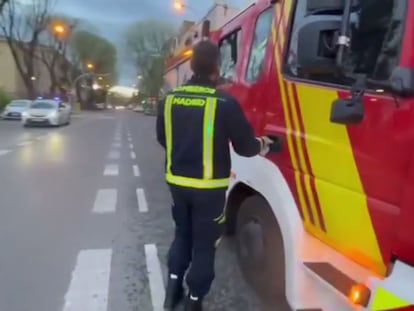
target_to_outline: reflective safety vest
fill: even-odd
[[[174,92],[188,93],[189,96],[182,96],[175,94],[171,94],[166,97],[164,111],[164,119],[166,143],[166,179],[168,183],[184,187],[203,189],[228,188],[229,183],[229,178],[214,178],[213,158],[214,154],[214,143],[216,112],[218,99],[212,95],[216,93],[215,89],[202,86],[187,85],[176,88]],[[203,110],[203,141],[202,152],[203,174],[202,178],[196,178],[174,175],[171,169],[172,161],[173,132],[172,117],[172,108],[176,105],[196,107]],[[191,97],[191,93],[198,95]]]

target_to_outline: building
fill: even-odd
[[[198,22],[184,21],[177,36],[172,39],[170,54],[166,62],[165,81],[165,85],[164,89],[167,91],[187,81],[190,77],[192,73],[190,67],[190,60],[192,53],[192,46],[200,40],[202,39],[202,35],[203,27],[209,27],[211,36],[213,39],[218,33],[218,29],[239,13],[239,9],[223,3],[216,2],[202,19]]]
[[[16,97],[26,97],[26,88],[16,65],[11,51],[5,38],[0,36],[0,89]],[[39,59],[35,59],[34,62],[35,74],[31,77],[34,82],[35,89],[39,92],[49,92],[50,80],[49,73],[44,63]]]
[[[27,97],[27,91],[24,83],[6,39],[6,38],[0,36],[0,89],[8,93],[16,98],[22,98]],[[39,95],[50,93],[51,82],[49,70],[41,58],[41,53],[48,52],[54,53],[54,50],[48,46],[40,44],[36,53],[39,56],[34,59],[34,73],[31,78],[33,81],[35,93]],[[57,78],[63,78],[68,70],[74,66],[66,59],[62,56],[59,56],[56,67]]]

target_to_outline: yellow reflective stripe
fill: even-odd
[[[166,179],[169,183],[180,186],[192,188],[203,189],[207,189],[224,188],[228,187],[229,183],[229,178],[217,179],[201,179],[172,175],[171,173],[167,173],[166,175]]]
[[[204,179],[209,179],[213,178],[213,171],[214,137],[214,127],[216,109],[217,103],[217,99],[213,98],[208,98],[207,101],[204,112],[203,133],[203,175]]]
[[[222,239],[222,237],[220,237],[220,238],[216,240],[215,244],[215,248],[217,248],[219,245]]]
[[[374,311],[391,310],[409,306],[412,304],[411,303],[400,298],[389,291],[381,287],[378,287],[376,291],[375,296],[373,302],[371,306],[371,310]]]
[[[214,221],[220,223],[218,224],[222,224],[225,223],[226,219],[226,216],[224,211],[223,214],[222,214],[218,217],[214,219]]]
[[[192,85],[184,85],[186,86],[181,86],[174,89],[173,91],[176,92],[181,92],[179,91],[194,93],[216,94],[216,90],[213,88],[206,87],[202,86]]]
[[[168,95],[165,102],[164,113],[165,134],[166,138],[166,150],[167,164],[166,168],[167,174],[171,174],[171,164],[172,162],[171,158],[172,150],[172,120],[171,116],[172,108],[172,104],[174,97],[174,95]]]

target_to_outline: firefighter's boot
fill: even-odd
[[[185,307],[185,311],[201,311],[203,310],[202,305],[202,299],[195,297],[190,294],[189,294],[186,299]]]
[[[184,296],[184,292],[182,284],[182,279],[180,279],[175,275],[170,275],[168,280],[165,299],[164,304],[164,309],[167,310],[171,311],[175,309],[179,303],[183,300]]]

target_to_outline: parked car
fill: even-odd
[[[95,105],[97,109],[102,110],[106,109],[105,108],[105,104],[103,103],[96,103]]]
[[[14,100],[9,103],[5,108],[1,116],[3,119],[10,120],[21,120],[22,116],[22,113],[27,110],[32,102],[31,100],[21,99],[17,99],[19,100]]]
[[[142,106],[143,105],[136,105],[133,109],[134,112],[143,112],[144,110]]]
[[[31,105],[29,109],[25,111],[22,115],[22,122],[23,126],[37,125],[40,126],[55,126],[66,125],[70,124],[71,116],[71,108],[68,104],[53,100],[35,100]]]

